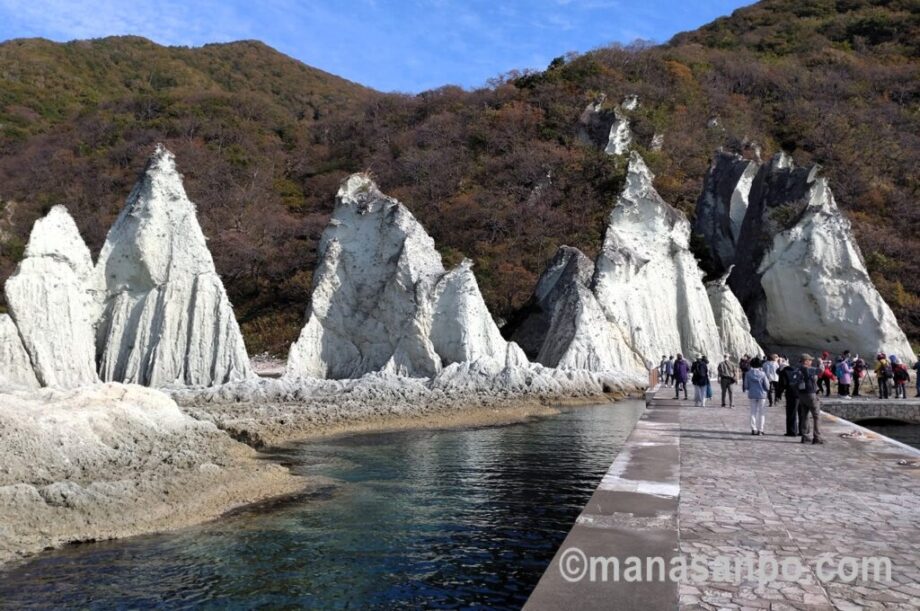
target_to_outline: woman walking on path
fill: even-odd
[[[770,387],[769,383],[764,372],[761,368],[762,364],[759,359],[753,358],[750,363],[751,367],[745,375],[745,383],[751,407],[751,435],[764,435],[764,429],[766,413],[766,403]]]
[[[850,393],[850,387],[852,380],[853,369],[845,357],[841,356],[838,361],[836,368],[836,372],[838,380],[838,394],[842,397],[849,397]]]
[[[825,396],[830,396],[831,392],[831,382],[835,377],[832,370],[833,364],[829,357],[829,352],[825,351],[822,355],[820,362],[821,373],[818,380],[818,387],[819,395],[823,387]]]

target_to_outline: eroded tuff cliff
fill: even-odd
[[[653,176],[638,153],[632,152],[625,186],[610,214],[602,248],[595,265],[594,292],[608,320],[614,323],[628,335],[630,346],[648,361],[655,362],[663,355],[679,351],[686,355],[717,355],[722,351],[718,331],[703,281],[703,275],[689,247],[690,226],[685,216],[665,202],[652,187]]]
[[[155,386],[178,385],[207,386],[245,379],[253,375],[237,321],[197,220],[195,206],[187,197],[172,154],[159,145],[108,234],[96,267],[94,287],[100,315],[97,327],[97,346],[100,376],[105,380]]]
[[[663,201],[652,186],[653,177],[638,154],[632,152],[626,183],[609,217],[602,250],[593,265],[579,250],[562,246],[540,278],[534,294],[527,306],[513,319],[509,332],[545,365],[599,371],[618,370],[639,374],[665,354],[683,353],[692,356],[704,354],[715,360],[723,351],[722,333],[729,339],[725,347],[736,357],[756,347],[741,307],[718,299],[718,317],[703,282],[703,275],[689,248],[690,227],[686,217]]]
[[[71,217],[63,206],[56,206],[34,224],[24,258],[5,285],[5,292],[11,315],[38,380],[44,386],[68,388],[97,382],[93,333],[94,310],[88,290],[93,268],[90,253]]]
[[[712,252],[728,253],[720,261],[726,266],[736,264],[727,282],[747,314],[755,337],[765,346],[787,350],[807,349],[850,350],[866,354],[881,350],[901,355],[911,353],[911,347],[891,310],[874,287],[848,221],[838,207],[826,179],[820,176],[820,167],[797,167],[788,155],[781,153],[762,165],[723,155],[718,157],[697,208],[697,228],[718,225],[720,216],[731,209],[739,193],[748,192],[748,203],[733,255],[716,233],[707,235]],[[752,165],[758,168],[753,180],[747,184]]]
[[[765,354],[763,350],[752,336],[749,322],[743,308],[727,284],[730,270],[717,280],[707,283],[706,288],[715,319],[718,326],[723,352],[738,357],[745,355],[752,356]]]
[[[488,359],[503,365],[526,363],[526,357],[517,345],[504,340],[488,312],[468,261],[447,273],[432,239],[408,210],[396,200],[383,194],[366,175],[355,174],[344,181],[338,193],[335,211],[321,239],[308,320],[297,342],[292,346],[288,361],[288,375],[341,379],[355,378],[373,371],[387,371],[413,377],[432,377],[450,363]]]
[[[40,387],[29,358],[21,339],[17,328],[9,315],[0,313],[0,388],[35,388]]]

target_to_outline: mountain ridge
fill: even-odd
[[[486,302],[497,316],[506,317],[527,301],[538,276],[559,245],[568,244],[594,256],[606,218],[625,175],[624,161],[578,141],[578,120],[587,105],[606,93],[609,109],[626,96],[637,93],[641,105],[628,113],[634,142],[656,176],[655,186],[667,202],[691,215],[713,153],[720,147],[752,157],[787,150],[800,165],[821,164],[853,226],[873,278],[911,338],[920,339],[920,254],[917,168],[920,164],[920,72],[915,34],[920,17],[907,0],[821,0],[804,9],[787,0],[768,0],[653,47],[611,46],[556,60],[544,71],[501,74],[486,88],[466,91],[452,85],[414,95],[380,93],[301,64],[259,42],[218,43],[195,48],[163,47],[135,36],[57,43],[16,40],[0,44],[0,277],[5,278],[19,259],[30,224],[54,204],[67,204],[94,254],[156,142],[163,141],[175,154],[251,350],[284,353],[300,329],[308,302],[319,237],[331,212],[338,183],[351,172],[370,170],[383,190],[406,204],[433,235],[448,267],[470,256]],[[696,240],[696,252],[706,265],[707,250]],[[651,145],[656,134],[665,138],[660,152]]]

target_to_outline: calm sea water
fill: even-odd
[[[303,445],[284,453],[299,473],[332,477],[336,483],[310,496],[271,507],[240,513],[210,524],[173,533],[71,547],[41,555],[32,562],[0,574],[0,607],[171,608],[202,606],[217,608],[316,608],[473,607],[520,608],[642,412],[645,404],[631,400],[610,406],[570,409],[560,415],[509,426],[456,430],[363,434]]]
[[[860,425],[886,436],[919,449],[920,449],[920,425],[903,423],[887,420],[871,420],[858,423]]]

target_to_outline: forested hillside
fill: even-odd
[[[853,225],[873,276],[911,338],[920,340],[920,209],[917,205],[920,156],[920,9],[915,0],[766,0],[660,46],[611,47],[556,60],[543,72],[499,75],[487,88],[469,92],[450,86],[416,95],[380,94],[301,64],[253,41],[193,48],[165,48],[139,38],[117,38],[61,44],[22,39],[0,44],[0,276],[5,279],[21,255],[32,221],[53,204],[67,204],[95,254],[154,143],[162,140],[175,154],[241,322],[250,352],[268,350],[283,354],[298,332],[308,298],[316,245],[330,212],[338,182],[352,171],[370,171],[386,192],[404,201],[432,234],[449,264],[470,256],[485,297],[496,316],[506,316],[527,299],[544,264],[561,243],[594,253],[600,244],[603,222],[622,181],[626,163],[579,139],[579,118],[587,105],[605,93],[610,108],[628,94],[638,94],[641,105],[629,113],[639,149],[657,176],[656,186],[666,200],[691,214],[713,151],[721,146],[751,155],[759,146],[765,156],[784,148],[800,163],[820,162]],[[661,151],[649,150],[653,134],[665,135]]]

